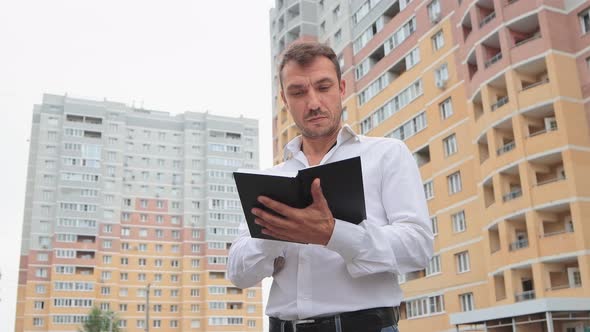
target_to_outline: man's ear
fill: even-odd
[[[346,81],[343,79],[341,79],[339,87],[340,89],[340,93],[342,98],[344,98],[345,93],[346,89]]]

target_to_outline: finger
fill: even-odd
[[[264,220],[259,218],[256,218],[254,222],[264,228],[267,228],[272,229],[276,231],[281,231],[288,230],[289,223],[276,222]]]
[[[295,219],[298,209],[289,206],[280,202],[276,201],[264,196],[259,196],[258,199],[259,202],[269,208],[283,216]]]
[[[321,188],[320,180],[321,179],[317,178],[312,182],[311,191],[313,202],[316,203],[323,204],[327,205],[327,202]]]
[[[274,238],[291,242],[298,243],[307,243],[291,235],[291,233],[285,232],[277,232],[263,227],[262,232],[263,234],[271,236]]]
[[[287,218],[258,208],[253,208],[251,212],[257,217],[265,221],[270,222],[275,224],[284,225],[283,227],[289,224],[284,222]]]

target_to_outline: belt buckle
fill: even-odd
[[[293,332],[296,332],[297,330],[297,325],[302,324],[311,323],[315,323],[316,320],[314,319],[305,319],[301,320],[295,320],[291,321],[291,325],[292,325]]]

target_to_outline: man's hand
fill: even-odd
[[[252,209],[252,213],[256,216],[255,222],[259,225],[263,227],[262,233],[276,238],[293,242],[325,245],[329,242],[334,228],[335,222],[326,200],[322,192],[319,179],[315,179],[312,183],[311,188],[313,203],[304,209],[300,209],[294,208],[264,196],[259,196],[258,201],[265,206],[282,216],[277,216],[257,208]]]

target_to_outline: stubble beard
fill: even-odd
[[[339,129],[339,121],[335,120],[340,117],[335,117],[332,113],[328,112],[323,112],[319,110],[315,110],[310,113],[304,120],[304,121],[308,118],[315,116],[320,115],[326,116],[329,122],[329,126],[325,127],[320,127],[316,129],[312,128],[306,128],[304,125],[300,126],[302,136],[309,138],[318,138],[323,137],[330,136]],[[310,127],[314,127],[313,123]],[[339,113],[341,114],[341,109]]]

